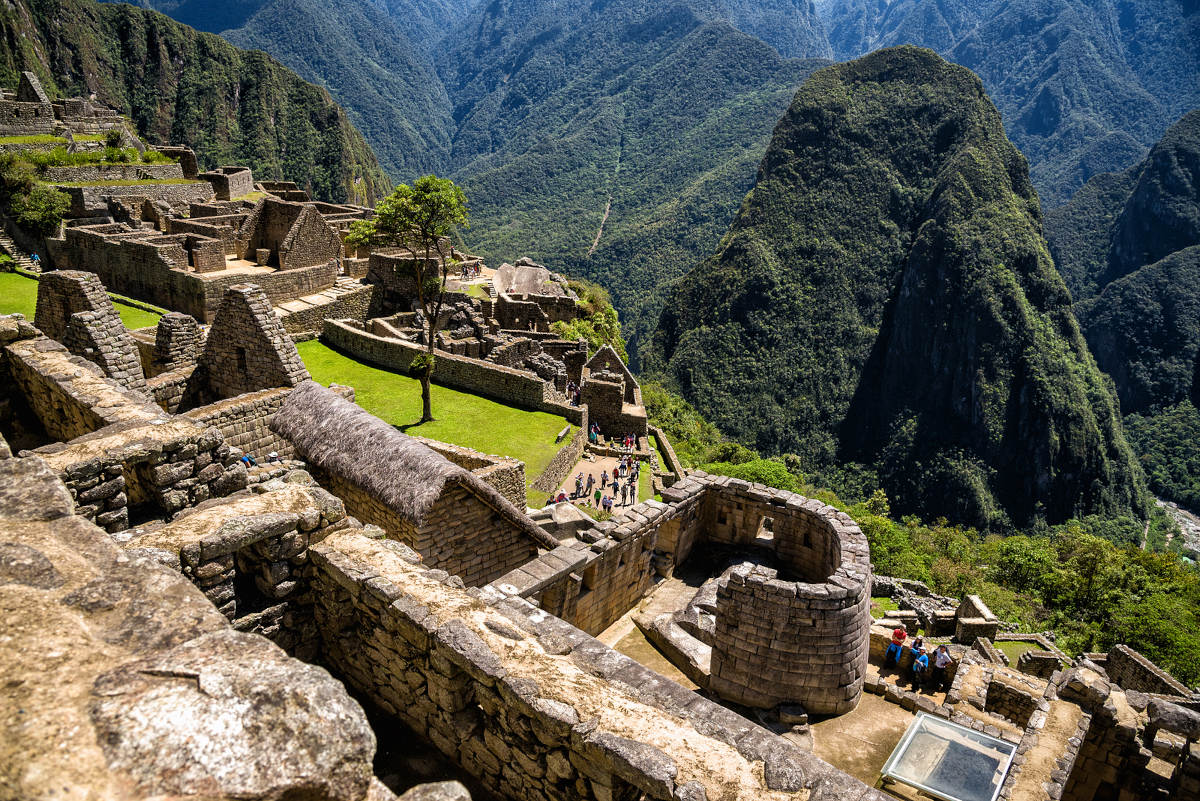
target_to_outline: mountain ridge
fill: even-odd
[[[1025,526],[1038,517],[1054,523],[1081,514],[1145,508],[1144,489],[1112,399],[1079,331],[1068,294],[1041,236],[1040,208],[1024,159],[1008,141],[977,77],[925,50],[902,46],[818,71],[806,82],[775,132],[753,187],[714,256],[681,280],[659,323],[649,364],[717,425],[766,453],[794,452],[813,468],[851,459],[875,465],[895,508],[948,517],[983,527]]]

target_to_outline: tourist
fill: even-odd
[[[884,664],[884,668],[898,665],[899,661],[907,635],[906,626],[902,623],[893,631],[891,641],[885,653]]]
[[[575,483],[575,492],[573,497],[576,498],[583,496],[584,492],[583,488],[584,484],[583,473],[581,472],[576,476]]]
[[[628,485],[622,485],[621,490],[621,505],[623,506],[628,505]]]
[[[41,260],[39,255],[36,252],[31,255],[31,260],[35,269],[40,269]]]
[[[919,688],[924,684],[928,677],[929,663],[929,659],[924,647],[914,645],[913,652],[912,677],[912,686],[914,690]]]
[[[601,508],[602,492],[601,488],[597,487],[594,492],[593,499],[594,497],[595,508]]]
[[[253,455],[249,454],[244,454],[239,461],[248,467],[256,467],[258,463]]]
[[[587,476],[585,494],[590,495],[592,492],[595,482],[594,476],[589,472]]]
[[[602,490],[606,488],[609,480],[609,476],[606,469],[602,471],[600,483],[600,487]]]
[[[268,454],[267,461],[269,463],[276,463],[281,461],[278,452],[272,451]]]
[[[566,493],[560,490],[555,500],[555,503],[559,503],[568,502],[568,499]]]
[[[932,669],[932,680],[935,691],[947,691],[946,670],[954,662],[947,645],[943,644],[938,646],[934,656],[934,661]]]

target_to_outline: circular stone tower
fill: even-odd
[[[850,516],[819,502],[788,494],[785,502],[750,511],[770,519],[779,570],[745,564],[731,570],[718,586],[716,622],[712,652],[710,689],[722,698],[751,707],[770,708],[782,703],[800,703],[810,714],[839,715],[854,709],[861,695],[869,652],[871,570],[867,540]]]

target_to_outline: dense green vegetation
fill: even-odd
[[[1083,344],[1066,290],[1042,240],[1038,200],[1021,156],[1005,138],[998,115],[975,76],[925,50],[900,47],[820,71],[807,81],[776,131],[752,190],[715,256],[682,280],[661,318],[650,364],[718,427],[766,454],[795,453],[809,472],[855,461],[874,469],[896,508],[999,530],[1091,514],[1144,514],[1148,506],[1141,473],[1125,441],[1113,397]]]
[[[329,90],[367,140],[392,178],[405,182],[442,167],[450,148],[454,122],[450,115],[451,104],[432,64],[437,43],[462,16],[470,3],[459,0],[432,2],[390,0],[386,3],[357,0],[244,0],[234,3],[205,0],[136,0],[135,5],[153,8],[202,31],[218,33],[239,47],[264,50],[306,79]]]
[[[635,364],[640,341],[652,327],[665,296],[656,290],[685,271],[716,244],[749,186],[773,125],[815,62],[783,59],[768,45],[735,29],[702,3],[666,6],[642,0],[623,0],[592,7],[535,2],[520,11],[501,5],[481,6],[472,17],[475,35],[463,37],[442,72],[459,121],[452,158],[454,173],[473,198],[471,248],[493,262],[527,255],[558,270],[593,280],[611,291]]]
[[[14,87],[21,69],[36,72],[51,97],[95,94],[98,101],[112,107],[133,121],[140,135],[154,143],[191,145],[204,165],[247,164],[260,179],[288,179],[309,189],[314,197],[336,201],[373,199],[389,186],[370,149],[326,91],[305,82],[264,53],[241,51],[218,37],[197,32],[162,15],[125,5],[98,4],[89,0],[17,0],[0,9],[0,34],[16,46],[0,49],[0,83]]]
[[[581,315],[578,319],[569,323],[559,321],[552,324],[551,329],[562,338],[571,340],[586,339],[591,354],[604,345],[610,345],[623,360],[628,360],[621,324],[608,293],[603,287],[583,279],[572,279],[567,284],[579,299]]]
[[[66,194],[38,182],[38,170],[23,154],[11,153],[0,154],[0,211],[11,217],[25,229],[43,236],[56,233],[70,205],[70,199]]]
[[[531,484],[545,469],[560,447],[555,437],[565,424],[564,418],[540,412],[529,412],[507,406],[473,395],[438,386],[432,387],[432,397],[440,416],[438,420],[416,425],[422,414],[421,390],[418,379],[362,364],[314,340],[299,344],[298,349],[313,379],[323,384],[336,383],[355,387],[356,402],[368,411],[411,435],[425,437],[474,449],[484,453],[511,457],[524,461],[527,484]],[[539,508],[545,500],[543,492],[526,496]]]
[[[1033,180],[1047,205],[1063,204],[1079,186],[1097,173],[1119,170],[1138,160],[1175,118],[1200,104],[1200,63],[1194,43],[1200,39],[1200,5],[1174,2],[1124,2],[1117,0],[914,0],[902,3],[875,3],[862,0],[828,0],[820,5],[831,44],[839,58],[852,58],[878,47],[911,44],[933,48],[947,58],[976,71],[1005,119],[1008,135],[1030,160]]]
[[[1047,233],[1056,258],[1075,294],[1078,318],[1098,365],[1113,378],[1134,446],[1156,493],[1197,510],[1200,506],[1200,423],[1194,406],[1187,401],[1196,387],[1196,367],[1200,354],[1200,226],[1200,111],[1188,114],[1172,127],[1144,161],[1122,173],[1095,176],[1068,205],[1047,216]]]
[[[1200,412],[1190,399],[1145,415],[1135,413],[1124,418],[1128,436],[1146,472],[1151,487],[1155,493],[1193,510],[1200,510]]]

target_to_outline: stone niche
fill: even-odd
[[[732,486],[709,493],[711,508],[706,512],[712,541],[758,546],[774,551],[778,567],[744,564],[730,570],[718,584],[709,689],[726,700],[756,708],[771,708],[781,704],[799,704],[812,714],[825,715],[845,714],[856,706],[863,688],[869,651],[871,572],[866,538],[849,517],[828,506],[787,493],[756,500]]]

